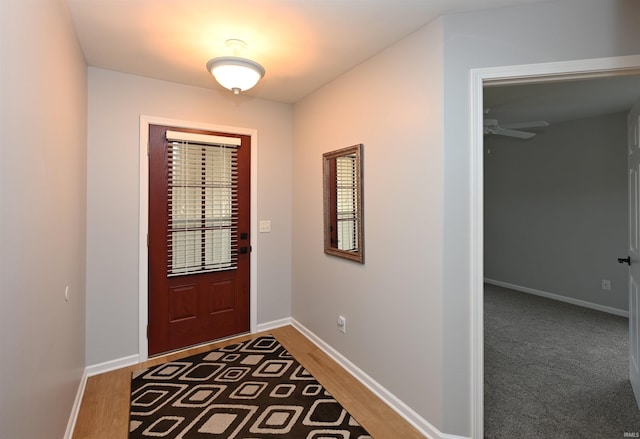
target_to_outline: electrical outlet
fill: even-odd
[[[602,290],[605,290],[610,291],[611,289],[611,281],[609,280],[604,280],[603,278],[602,283]]]
[[[346,334],[346,319],[345,317],[340,315],[339,317],[338,315],[337,322],[338,328],[341,332]]]

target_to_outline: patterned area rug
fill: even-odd
[[[341,405],[272,336],[265,336],[135,372],[132,378],[129,439],[149,438],[204,439],[224,438],[229,439],[287,438],[304,439],[371,439],[371,437]]]

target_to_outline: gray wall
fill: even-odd
[[[442,253],[442,75],[442,28],[440,19],[430,24],[297,103],[294,108],[293,203],[293,317],[345,356],[439,430],[442,417],[442,307],[441,303]],[[323,253],[322,208],[322,153],[363,142],[365,263],[361,265]],[[340,313],[347,318],[347,334],[338,332],[336,320]],[[412,69],[405,68],[408,59]]]
[[[257,163],[258,219],[272,220],[272,231],[251,237],[257,245],[257,262],[258,324],[289,317],[291,313],[291,178],[292,109],[290,105],[257,99],[238,97],[223,91],[205,89],[90,67],[88,89],[89,96],[87,206],[87,364],[93,365],[138,354],[139,276],[138,264],[140,191],[139,136],[140,115],[226,126],[254,129],[258,131],[258,154],[251,159]]]
[[[470,435],[471,403],[471,341],[472,331],[470,318],[472,307],[470,268],[472,247],[470,232],[472,228],[470,165],[471,154],[469,125],[470,111],[470,70],[476,68],[502,66],[640,54],[640,2],[633,0],[568,0],[540,4],[453,15],[444,17],[444,212],[444,288],[443,297],[444,341],[444,432]]]
[[[615,258],[626,255],[628,230],[627,165],[627,133],[626,112],[598,117],[554,124],[527,141],[499,136],[485,136],[484,274],[486,278],[542,291],[621,310],[628,311],[627,266],[619,264]],[[611,291],[601,290],[601,279],[611,280]]]
[[[62,438],[85,366],[85,265],[87,76],[85,63],[76,38],[66,6],[60,1],[0,1],[0,223],[0,437],[13,439]],[[70,300],[65,302],[65,286],[69,286]]]

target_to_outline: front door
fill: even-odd
[[[148,299],[149,305],[148,352],[153,355],[236,334],[249,331],[250,195],[250,136],[149,125],[149,284]]]
[[[628,128],[629,132],[628,143],[628,166],[629,188],[629,253],[627,262],[629,263],[629,332],[630,358],[629,362],[630,378],[636,402],[640,401],[640,337],[639,316],[640,308],[638,284],[640,280],[640,162],[640,101],[632,109],[628,117]]]

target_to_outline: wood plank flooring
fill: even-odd
[[[230,340],[211,344],[152,359],[141,364],[90,377],[87,382],[74,432],[73,439],[128,439],[128,423],[130,380],[132,371],[217,348],[261,335],[272,334],[368,431],[374,439],[414,439],[425,438],[406,421],[293,327],[287,326],[266,332],[246,335]]]

